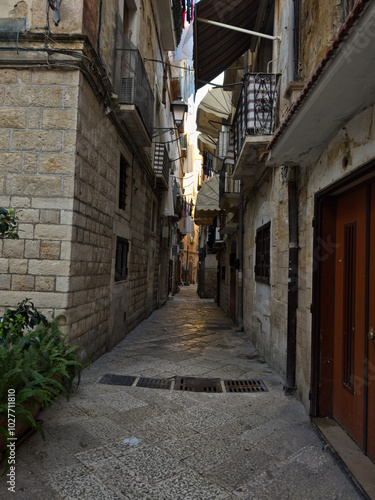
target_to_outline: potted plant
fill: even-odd
[[[6,446],[8,438],[29,428],[37,429],[45,440],[43,430],[36,420],[39,409],[54,403],[55,398],[63,392],[68,400],[72,387],[73,380],[78,374],[78,384],[82,366],[77,360],[77,346],[71,346],[66,343],[67,336],[61,332],[59,325],[62,317],[50,322],[41,314],[37,311],[29,299],[24,299],[15,310],[7,309],[0,321],[0,453],[6,449],[9,455],[9,447]],[[4,472],[7,470],[7,462]]]

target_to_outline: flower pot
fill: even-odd
[[[23,419],[22,414],[16,418],[15,431],[15,435],[11,437],[16,437],[18,441],[15,441],[16,446],[22,441],[24,436],[32,429],[30,422]],[[30,410],[35,421],[42,407],[36,402],[32,401],[26,408]],[[0,456],[5,452],[7,444],[7,440],[4,436],[0,435]],[[7,419],[3,417],[0,420],[0,427],[7,429]]]

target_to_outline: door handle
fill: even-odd
[[[374,330],[372,327],[370,327],[367,335],[368,339],[369,340],[373,340],[375,339],[375,335]]]

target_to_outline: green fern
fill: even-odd
[[[9,390],[14,391],[15,402],[14,409],[16,420],[25,422],[31,427],[39,431],[44,440],[44,434],[42,429],[36,422],[32,414],[32,405],[37,404],[43,408],[51,404],[56,404],[54,400],[63,393],[68,401],[72,388],[73,380],[77,375],[79,385],[82,366],[77,360],[77,346],[71,346],[66,343],[67,335],[62,334],[59,328],[59,323],[61,316],[54,321],[46,325],[41,323],[32,330],[27,331],[23,336],[10,330],[0,345],[0,371],[2,375],[0,379],[0,421],[8,417],[8,396]],[[0,436],[9,437],[6,426],[0,426]],[[6,473],[6,468],[2,474]]]

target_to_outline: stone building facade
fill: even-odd
[[[2,21],[0,67],[0,205],[15,210],[19,220],[19,240],[0,240],[0,307],[14,306],[25,297],[30,297],[36,306],[50,318],[64,313],[70,340],[82,346],[82,360],[95,359],[112,347],[168,297],[166,286],[173,268],[172,241],[177,238],[176,222],[162,212],[162,202],[170,182],[169,159],[181,157],[179,142],[175,141],[165,146],[162,170],[156,170],[155,142],[168,142],[171,128],[175,128],[169,106],[175,98],[170,92],[170,71],[166,65],[167,51],[175,49],[177,43],[170,2],[157,6],[154,1],[122,0],[114,2],[63,0],[59,13],[60,20],[55,26],[52,9],[46,17],[46,0],[34,0],[15,2],[6,0],[0,7]],[[129,101],[123,96],[125,80],[134,77],[141,76],[143,87],[127,88],[142,103]],[[164,136],[153,131],[165,127]],[[178,175],[181,166],[178,161],[174,166]],[[167,235],[162,234],[162,226],[167,227]]]
[[[276,37],[254,44],[241,61],[249,71],[244,84],[248,100],[242,100],[241,90],[233,94],[236,111],[232,120],[233,147],[229,147],[222,169],[232,166],[234,178],[242,182],[242,199],[222,208],[222,233],[226,241],[220,255],[220,305],[230,314],[229,269],[233,252],[238,262],[233,277],[236,294],[236,323],[253,341],[259,352],[285,380],[285,391],[297,393],[312,416],[326,418],[344,428],[366,455],[375,461],[375,435],[372,423],[375,416],[374,284],[374,217],[375,147],[373,121],[375,88],[372,76],[374,4],[367,1],[324,2],[319,0],[279,1],[269,2],[269,11],[259,9],[256,24],[243,26]],[[243,107],[258,101],[269,106],[261,111]],[[229,227],[227,213],[236,211],[236,228]],[[219,13],[216,21],[227,23],[232,11]],[[233,75],[242,76],[238,70],[228,72],[224,83],[233,83]],[[244,136],[239,131],[244,121],[247,116]],[[234,195],[233,191],[224,193],[225,200]],[[205,9],[205,2],[201,2],[196,9]],[[202,46],[202,58],[209,47]],[[273,118],[265,117],[271,108]],[[264,123],[253,123],[257,118]]]

